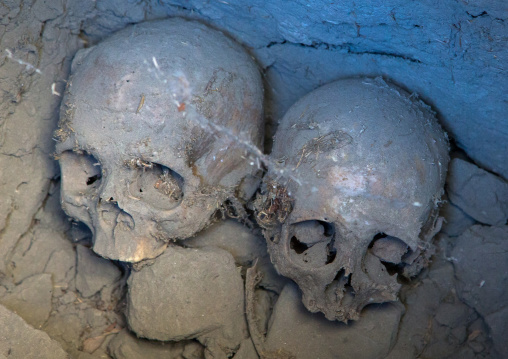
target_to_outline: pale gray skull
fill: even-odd
[[[256,170],[240,142],[247,141],[260,146],[263,136],[262,111],[263,93],[260,75],[254,61],[241,47],[222,33],[199,23],[177,18],[134,25],[120,31],[92,48],[80,52],[74,60],[71,75],[62,106],[57,148],[62,174],[62,205],[66,213],[89,226],[94,236],[94,251],[107,258],[133,262],[156,257],[166,248],[168,241],[188,238],[209,224],[213,215],[225,201],[246,198],[255,191],[254,176]]]
[[[381,79],[350,79],[335,82],[321,87],[304,97],[291,107],[282,120],[277,131],[271,156],[281,167],[273,166],[265,178],[262,191],[256,201],[257,217],[263,227],[272,261],[280,273],[294,280],[303,291],[303,303],[312,312],[322,311],[329,320],[357,320],[363,307],[369,304],[396,300],[400,285],[397,280],[397,273],[410,277],[418,272],[428,259],[430,242],[441,223],[436,210],[442,193],[448,162],[448,140],[430,109],[401,89],[386,83]]]

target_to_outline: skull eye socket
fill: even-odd
[[[155,208],[162,210],[169,210],[174,208],[180,204],[184,196],[184,179],[178,173],[163,165],[155,163],[150,163],[134,169],[133,178],[130,183],[129,188],[130,196],[143,201]]]
[[[292,224],[290,227],[290,238],[289,245],[291,250],[289,255],[293,261],[305,266],[319,267],[331,263],[335,258],[336,254],[336,250],[334,246],[335,238],[335,228],[333,223],[326,222],[318,220],[309,220]]]
[[[62,189],[68,194],[79,196],[90,194],[96,192],[100,185],[102,177],[100,163],[91,155],[85,153],[81,154],[70,151],[65,151],[60,156],[60,161],[62,184]]]
[[[393,274],[402,270],[404,266],[404,259],[411,254],[411,251],[407,244],[402,240],[396,237],[388,235],[384,233],[377,233],[374,237],[369,246],[369,251],[380,260],[382,264],[386,267],[389,273]]]

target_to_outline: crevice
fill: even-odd
[[[46,194],[44,198],[40,203],[40,204],[34,212],[31,219],[30,223],[27,229],[17,237],[14,246],[10,249],[8,254],[4,258],[4,263],[10,263],[12,260],[13,255],[14,257],[15,250],[19,245],[22,238],[26,236],[30,231],[32,231],[39,222],[37,217],[41,209],[44,209],[49,198],[51,196],[50,191],[51,186],[54,180],[50,179],[46,188],[44,192]],[[0,239],[5,231],[4,230],[0,231]],[[6,220],[6,225],[4,228],[5,230],[8,226]]]
[[[421,64],[422,63],[420,60],[410,57],[409,56],[395,53],[376,51],[360,51],[348,50],[348,53],[353,54],[362,55],[366,54],[367,55],[373,55],[389,57],[393,58],[402,59],[409,62]]]
[[[331,44],[324,42],[314,42],[311,44],[297,43],[289,42],[286,40],[279,42],[271,42],[264,47],[270,48],[277,45],[282,45],[289,44],[295,46],[314,49],[326,50],[339,51],[343,51],[349,54],[360,55],[371,55],[389,57],[397,59],[401,59],[409,62],[421,64],[423,62],[407,55],[400,54],[392,52],[360,50],[354,49],[355,45],[351,43],[335,44]]]
[[[287,41],[286,40],[279,42],[273,41],[269,43],[269,44],[264,47],[268,48],[272,48],[270,47],[277,45],[282,45],[287,43]]]
[[[28,149],[19,149],[14,153],[1,152],[0,154],[1,156],[12,157],[20,159],[27,156],[32,155],[37,148],[39,146],[34,146],[33,148],[26,150]]]
[[[14,202],[11,197],[11,205],[6,217],[4,227],[0,229],[0,240],[2,239],[4,235],[7,231],[10,225],[11,218],[13,213],[14,213],[15,207]]]
[[[489,16],[487,12],[485,11],[482,12],[476,15],[471,14],[470,12],[466,11],[467,14],[472,18],[476,18],[480,17]]]

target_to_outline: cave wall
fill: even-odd
[[[0,273],[10,265],[9,254],[21,237],[37,222],[36,214],[50,194],[52,183],[58,179],[58,169],[52,156],[54,143],[51,136],[58,120],[58,109],[73,55],[80,48],[92,45],[113,32],[131,23],[170,16],[181,16],[200,19],[228,33],[246,46],[256,58],[265,77],[268,119],[273,125],[298,98],[319,85],[340,78],[358,75],[382,75],[413,92],[432,105],[450,136],[479,165],[508,179],[508,120],[508,78],[506,68],[508,61],[508,29],[506,23],[508,12],[504,0],[448,1],[427,0],[419,2],[388,0],[381,3],[368,1],[274,1],[132,0],[3,0],[0,6]]]

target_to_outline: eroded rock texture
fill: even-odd
[[[397,329],[403,310],[403,306],[397,303],[393,304],[376,305],[363,311],[360,321],[350,325],[329,321],[321,315],[310,314],[302,304],[298,288],[293,284],[288,284],[284,288],[274,309],[274,314],[267,334],[266,341],[260,351],[261,357],[285,353],[288,358],[313,358],[318,352],[321,359],[344,358],[381,358],[387,355],[395,341]],[[365,343],[359,346],[359,342]]]
[[[456,158],[450,164],[450,173],[447,182],[447,192],[451,203],[462,209],[465,213],[479,222],[486,224],[497,226],[506,224],[508,219],[508,183],[504,180],[484,170],[469,162]]]
[[[215,355],[220,358],[234,354],[238,349],[243,339],[247,337],[247,330],[244,314],[244,305],[243,282],[232,255],[220,248],[187,249],[171,245],[164,254],[157,258],[154,264],[132,273],[128,281],[129,287],[127,317],[131,329],[140,337],[164,341],[174,341],[186,339],[197,339],[206,346],[212,359]]]
[[[203,348],[198,342],[192,341],[182,341],[173,343],[155,342],[140,339],[125,329],[118,334],[109,344],[109,354],[116,359],[135,359],[139,358],[156,359],[164,357],[178,359],[201,359],[203,356]]]
[[[68,354],[64,351],[57,341],[51,339],[45,332],[35,329],[24,321],[21,317],[5,308],[4,306],[0,305],[0,323],[3,323],[0,327],[0,358],[7,358],[19,359],[24,358],[28,359],[43,358],[51,358],[60,359],[69,358]]]
[[[507,267],[508,259],[508,226],[496,227],[491,227],[476,225],[463,233],[458,239],[452,254],[452,259],[458,281],[457,285],[458,295],[465,303],[476,310],[484,318],[489,328],[495,348],[502,357],[508,353],[508,345],[506,341],[506,334],[508,330],[508,271]]]

